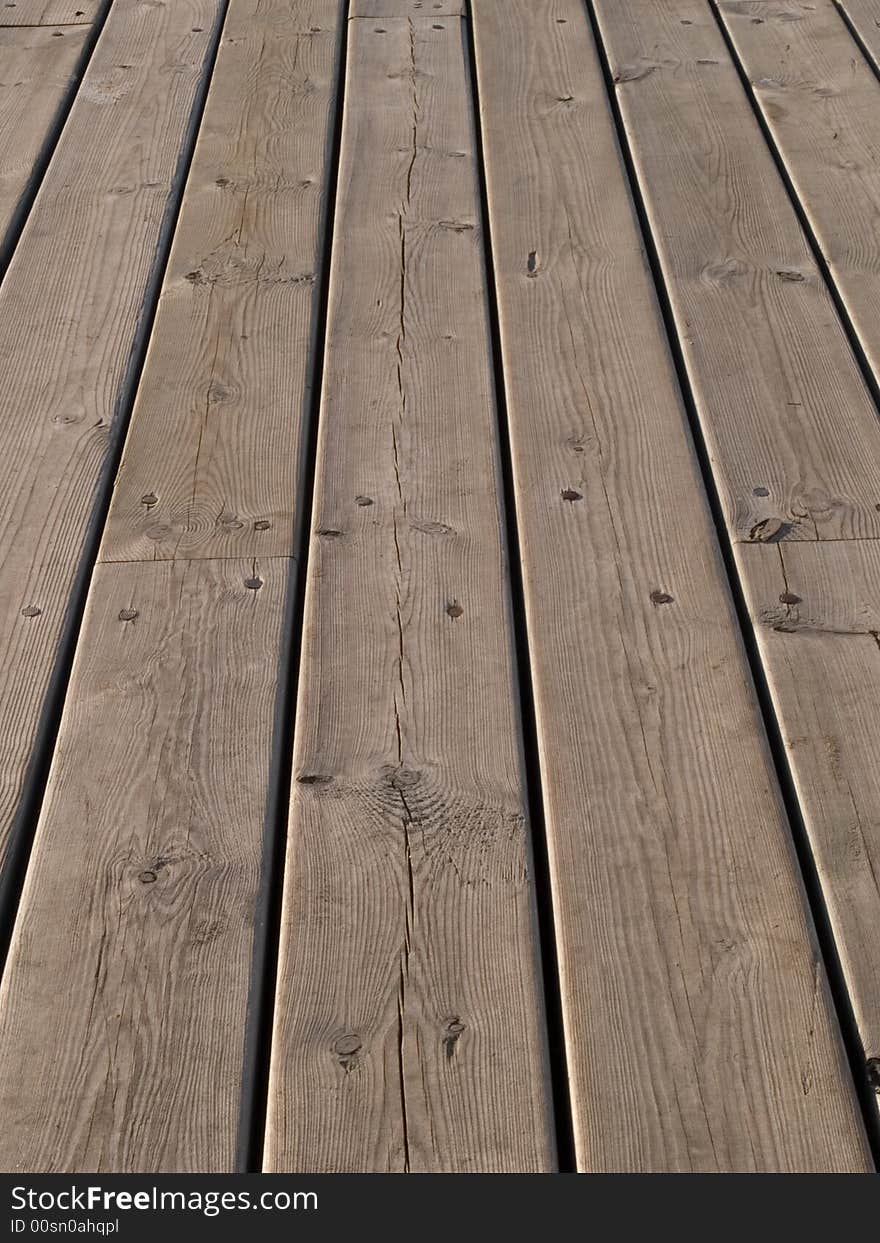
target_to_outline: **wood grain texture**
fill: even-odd
[[[679,6],[674,13],[636,1],[613,8],[600,0],[603,28],[618,69],[618,89],[683,343],[700,416],[722,492],[729,495],[732,474],[741,474],[743,506],[750,462],[755,525],[748,532],[727,507],[737,560],[782,730],[852,1003],[866,1050],[878,1047],[877,901],[873,868],[880,838],[877,793],[870,748],[873,683],[869,645],[797,627],[795,640],[772,628],[789,609],[782,565],[805,566],[811,587],[830,599],[835,574],[840,574],[843,602],[851,564],[873,564],[872,543],[846,537],[877,534],[868,507],[879,513],[877,411],[855,379],[855,361],[841,343],[841,329],[813,265],[795,263],[794,239],[799,238],[756,126],[715,21],[702,6]],[[708,233],[693,235],[682,203],[709,199],[709,184],[716,186],[711,201],[719,237],[737,240],[731,259],[717,259],[714,278],[688,282],[683,246],[703,241],[702,260],[710,254]],[[799,317],[782,316],[762,291],[773,287],[772,276],[755,283],[756,265],[743,259],[743,238],[753,247],[763,238],[773,239],[789,309],[801,304]],[[758,32],[774,22],[786,25],[786,42],[822,8],[768,6]],[[814,53],[800,58],[800,76],[824,75],[829,43],[816,39]],[[830,238],[833,169],[810,183],[824,198],[824,237]],[[666,110],[669,143],[662,168],[654,155],[659,133],[650,111]],[[814,141],[819,125],[804,101],[798,150]],[[737,435],[723,440],[718,427],[736,405]],[[846,90],[865,73],[854,43]],[[856,107],[852,143],[874,122]],[[768,400],[773,389],[790,404],[784,422]],[[737,355],[733,340],[747,341],[764,341],[763,349]],[[757,380],[768,397],[762,413],[752,402]],[[778,541],[778,548],[752,552],[752,542]],[[756,14],[752,0],[738,6],[750,21]],[[690,179],[676,146],[696,165]],[[802,542],[813,550],[802,559],[791,550]],[[727,328],[721,316],[706,310],[713,303],[724,306]],[[753,304],[751,324],[742,301],[748,292]],[[840,170],[839,183],[851,186],[851,171]],[[842,287],[851,269],[837,262]],[[728,5],[724,15],[733,30],[734,13]],[[698,168],[717,170],[713,183]],[[833,84],[827,108],[836,108]],[[873,91],[866,77],[858,91]],[[799,20],[782,22],[783,11]],[[830,486],[835,473],[842,487]]]
[[[289,562],[277,559],[97,567],[0,1000],[0,1169],[7,1171],[226,1171],[233,1166],[238,1119],[255,900],[259,877],[282,612]],[[263,582],[258,591],[245,585],[256,575]]]
[[[376,18],[380,17],[425,19],[438,16],[460,16],[465,14],[465,0],[352,0],[349,18]]]
[[[559,953],[567,1052],[579,1169],[599,1171],[863,1170],[868,1159],[736,620],[623,169],[595,49],[581,0],[472,0],[490,210]]]
[[[554,1162],[530,855],[508,602],[474,152],[461,23],[431,19],[351,23],[346,97],[302,671],[295,734],[294,776],[267,1129],[267,1170],[467,1171],[548,1169]]]
[[[880,82],[854,42],[832,0],[817,0],[809,6],[757,0],[723,0],[718,8],[768,125],[869,363],[880,379],[880,238],[877,227],[880,198]]]
[[[146,368],[135,407],[100,556],[105,561],[291,553],[300,484],[301,444],[309,402],[313,312],[321,281],[321,232],[341,24],[340,0],[245,0],[230,9],[169,263]]]
[[[220,0],[177,0],[172,4],[115,1],[0,291],[0,429],[0,716],[5,724],[0,743],[0,864],[22,785],[132,348],[163,220]]]
[[[87,25],[94,21],[102,6],[102,0],[13,0],[0,1],[0,26],[46,26]]]
[[[880,777],[875,753],[880,721],[880,547],[874,540],[741,550],[761,648],[852,1001],[867,1058],[880,1058]]]
[[[5,236],[17,207],[30,182],[34,168],[59,109],[64,100],[88,34],[88,27],[82,26],[57,31],[47,28],[0,28],[0,243]]]
[[[596,0],[595,7],[616,80],[616,89],[726,517],[734,538],[746,541],[827,539],[880,535],[880,428],[874,407],[709,6],[700,0],[684,0],[674,6],[639,0]]]
[[[838,7],[847,17],[876,65],[880,70],[880,0],[840,0]]]

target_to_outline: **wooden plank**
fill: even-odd
[[[578,1166],[587,1171],[866,1169],[869,1161],[801,888],[799,874],[613,128],[599,65],[581,0],[473,0],[473,19],[531,656],[536,702]]]
[[[218,550],[218,559],[151,563],[154,545],[145,539],[126,548],[127,564],[99,566],[85,620],[46,803],[13,944],[0,1014],[0,1107],[5,1107],[0,1168],[111,1170],[225,1170],[233,1165],[240,1098],[257,886],[272,747],[272,693],[277,677],[288,564],[257,545],[204,541],[191,551]],[[267,546],[292,554],[302,420],[308,401],[313,285],[286,277],[304,265],[317,277],[341,24],[337,0],[232,0],[204,115],[111,515],[109,542],[127,535],[126,492],[155,486],[161,506],[226,484],[222,463],[237,463],[261,513],[277,518]],[[46,1034],[47,998],[65,1026]],[[161,475],[169,466],[168,443],[179,474]],[[185,279],[197,266],[204,279]]]
[[[333,104],[340,15],[339,0],[236,1],[229,19],[187,187],[186,202],[175,237],[150,348],[147,379],[138,396],[111,507],[100,559],[118,561],[190,557],[290,555],[299,493],[304,413],[311,398],[308,376],[314,305],[320,286],[319,228],[324,206],[325,164]]]
[[[880,535],[880,428],[874,407],[710,9],[700,0],[683,0],[673,8],[646,0],[597,1],[595,6],[617,84],[617,94],[666,279],[726,517],[735,540],[843,538]]]
[[[102,0],[13,0],[5,0],[0,6],[0,26],[33,26],[89,25],[95,20],[102,5]]]
[[[867,1059],[880,1057],[880,785],[875,751],[880,721],[880,546],[872,540],[829,544],[805,544],[743,549],[741,555],[747,575],[752,612],[758,621],[759,641],[816,859]]]
[[[233,1167],[239,1111],[246,1009],[281,627],[289,562],[277,559],[263,562],[228,560],[97,567],[10,958],[0,992],[0,1169],[40,1171],[224,1171]],[[263,583],[258,591],[246,586],[255,576]]]
[[[5,236],[21,199],[31,180],[35,165],[68,89],[88,35],[88,26],[82,26],[56,31],[49,29],[0,29],[0,243]]]
[[[875,226],[880,195],[880,82],[862,56],[831,0],[818,0],[809,6],[759,0],[723,0],[718,8],[804,210],[870,365],[880,379],[880,244]]]
[[[4,377],[0,405],[0,715],[5,724],[0,745],[0,867],[3,860],[67,608],[141,313],[146,289],[220,0],[178,0],[172,6],[115,0],[0,291],[0,364]]]
[[[349,18],[405,18],[412,17],[417,19],[438,16],[461,16],[466,12],[464,0],[352,0]]]
[[[777,615],[787,590],[778,580],[779,547],[787,565],[793,546],[811,535],[804,565],[836,566],[845,581],[850,558],[873,557],[868,542],[846,538],[876,535],[868,507],[880,514],[877,483],[878,423],[826,291],[807,254],[715,21],[702,5],[682,2],[673,12],[635,0],[613,7],[599,0],[600,21],[616,70],[618,94],[681,338],[699,414],[723,497],[740,573],[785,738],[811,741],[790,755],[798,793],[864,1047],[878,1049],[877,933],[878,894],[870,870],[880,844],[876,785],[862,743],[849,741],[846,768],[836,757],[843,729],[842,704],[850,704],[853,730],[875,713],[866,651],[827,640],[783,643],[766,631],[765,613],[774,592]],[[866,841],[848,863],[855,819]],[[751,552],[752,543],[779,542],[764,558]],[[855,704],[852,686],[861,678],[864,696]],[[832,739],[830,754],[818,762],[826,739]]]
[[[480,236],[473,135],[460,21],[430,18],[351,24],[346,99],[304,648],[295,736],[293,793],[267,1127],[267,1170],[542,1170],[554,1164],[523,770],[519,739]]]
[[[840,0],[838,7],[846,16],[878,68],[880,68],[880,3],[876,0]]]

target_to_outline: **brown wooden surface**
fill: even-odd
[[[49,28],[4,28],[0,25],[0,243],[6,233],[18,205],[31,180],[35,165],[70,86],[72,77],[88,34],[88,26],[79,26],[57,31]]]
[[[267,1170],[545,1170],[554,1163],[530,854],[507,591],[474,149],[460,20],[434,18],[351,23],[346,97],[303,659],[296,725],[291,816],[267,1128]]]
[[[877,409],[789,196],[798,196],[871,365],[876,366],[880,0],[351,0],[43,0],[0,4],[0,223],[29,211],[0,290],[0,870],[14,821],[15,865],[1,872],[0,1097],[0,1170],[222,1171],[257,1153],[264,1107],[266,1170],[546,1171],[566,1163],[569,1120],[580,1170],[864,1170],[872,1165],[843,1038],[861,1084],[880,1066],[880,787],[872,744],[880,726],[880,427]],[[109,13],[33,204],[26,188],[90,28]],[[793,844],[804,825],[827,912],[816,941]],[[132,421],[111,498],[106,453],[133,399]],[[752,676],[768,691],[784,750],[771,756]],[[840,961],[841,1032],[822,961]],[[55,659],[67,625],[74,670]],[[147,348],[136,395],[126,379]],[[734,610],[729,569],[746,607]]]
[[[875,541],[847,542],[743,549],[741,554],[761,648],[816,859],[859,1030],[868,1059],[880,1056],[880,967],[878,963],[878,929],[880,925],[880,782],[875,747],[880,721],[880,548]]]
[[[838,7],[850,22],[876,67],[880,70],[880,0],[839,0]]]
[[[466,12],[465,0],[351,0],[350,18],[380,18],[380,17],[425,19],[438,16],[461,16]]]
[[[880,1054],[880,888],[880,799],[873,745],[878,729],[880,563],[875,543],[856,541],[804,549],[742,550],[763,653],[818,865],[866,1057]],[[880,377],[880,260],[876,232],[877,201],[880,194],[880,88],[874,67],[862,57],[835,5],[817,0],[817,4],[790,9],[780,4],[720,5],[723,17],[871,367]],[[855,0],[842,6],[870,53],[880,50],[880,4]]]
[[[617,88],[651,216],[701,421],[726,510],[728,524],[784,737],[836,740],[840,729],[839,702],[847,700],[859,667],[848,662],[851,644],[828,659],[827,644],[797,645],[800,692],[794,696],[787,659],[794,646],[772,647],[762,618],[767,604],[766,566],[775,567],[780,556],[747,556],[750,543],[775,543],[787,553],[796,542],[830,542],[822,564],[849,563],[848,542],[873,534],[880,507],[877,478],[878,416],[826,290],[805,245],[714,18],[701,6],[686,6],[678,13],[635,0],[614,9],[600,2],[604,32],[620,81]],[[879,894],[862,875],[878,854],[877,805],[872,774],[853,768],[843,803],[840,796],[841,767],[817,767],[791,752],[797,790],[864,1048],[880,1045],[876,972],[877,936],[866,942],[867,930],[877,927]],[[848,80],[869,95],[875,92],[854,44]],[[658,114],[675,119],[666,125],[673,162],[658,166]],[[865,842],[846,870],[839,867],[851,846],[853,816],[861,822]],[[817,137],[817,121],[804,104],[798,151]],[[827,204],[839,191],[821,188],[823,230],[846,227],[846,214],[833,224]],[[682,215],[684,200],[710,207],[715,236],[690,222],[711,218],[698,209]],[[873,712],[868,680],[852,728]],[[801,57],[804,74],[823,75],[818,47],[812,59]],[[821,185],[815,177],[803,206],[815,216]],[[854,112],[853,144],[868,125],[864,108]],[[851,263],[840,267],[842,291],[854,275]],[[759,28],[781,21],[777,9],[768,9]],[[699,281],[688,275],[687,265],[703,267]],[[777,610],[786,591],[775,578]],[[699,174],[711,164],[727,176]],[[751,21],[756,6],[749,0],[742,7]],[[759,266],[760,250],[776,258]],[[731,481],[742,480],[731,497]],[[805,261],[794,262],[798,247]]]
[[[0,744],[0,866],[17,807],[84,540],[158,241],[219,0],[179,0],[168,6],[116,0],[0,291],[0,422],[4,436],[0,472],[0,712],[4,727]]]
[[[230,11],[151,341],[147,377],[139,392],[100,556],[105,562],[195,557],[291,554],[300,484],[302,441],[309,402],[314,310],[321,279],[320,242],[341,19],[340,0],[236,0]]]
[[[867,358],[880,379],[880,236],[876,225],[880,198],[880,80],[858,49],[832,0],[818,0],[808,8],[758,0],[722,0],[719,10],[797,194]]]
[[[98,14],[102,5],[102,0],[0,0],[0,26],[44,26],[55,27],[71,25],[89,25]]]
[[[622,167],[592,38],[580,0],[473,0],[482,117],[549,840],[578,1163],[585,1170],[770,1170],[863,1168],[866,1156],[803,901],[797,868],[716,541]],[[722,1065],[740,1068],[734,1082]]]
[[[268,549],[292,555],[300,444],[308,395],[313,291],[319,276],[320,216],[327,175],[326,139],[332,117],[340,8],[336,2],[236,0],[229,13],[117,489],[104,556],[126,535],[130,491],[152,525],[175,513],[195,531],[198,519],[218,507],[234,530],[244,505],[252,510],[235,559],[219,521],[200,542],[145,537],[98,571],[79,645],[82,661],[68,693],[57,758],[16,931],[0,1013],[8,1039],[0,1043],[0,1102],[9,1100],[7,1146],[0,1145],[0,1169],[229,1170],[235,1159],[264,815],[269,798],[275,685],[283,656],[280,637],[287,587],[287,561],[261,556],[260,538]],[[75,1015],[62,1056],[54,1048],[64,1034],[41,1034],[42,1006],[54,994],[61,1014]],[[223,559],[189,562],[184,553],[208,550]],[[168,1096],[157,1110],[149,1104],[163,1083]],[[254,493],[253,500],[234,491],[239,476]],[[288,277],[306,267],[310,281]],[[156,504],[140,500],[152,488]],[[96,871],[106,880],[93,892]]]
[[[0,1169],[7,1171],[221,1171],[233,1168],[238,1125],[255,896],[259,879],[271,732],[288,561],[229,560],[98,567],[95,577],[50,781],[0,998]],[[255,571],[263,586],[249,589]]]
[[[615,77],[617,93],[669,291],[726,518],[735,540],[843,538],[880,535],[880,425],[873,405],[709,6],[701,0],[684,0],[674,7],[648,0],[597,0],[596,8]]]

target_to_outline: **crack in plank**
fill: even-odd
[[[407,416],[407,396],[404,371],[405,364],[404,349],[407,338],[407,274],[406,219],[411,205],[413,172],[418,152],[418,134],[420,118],[415,57],[415,30],[411,17],[409,23],[410,76],[412,95],[411,152],[405,175],[405,197],[398,215],[399,250],[399,296],[398,331],[395,346],[398,407],[391,424],[392,458],[398,501],[392,510],[392,533],[395,551],[395,616],[398,638],[397,666],[399,691],[394,691],[394,707],[398,773],[390,782],[400,798],[403,833],[403,846],[407,884],[403,939],[400,952],[397,1009],[397,1035],[398,1069],[402,1127],[404,1173],[411,1170],[409,1118],[406,1083],[406,1031],[407,997],[415,911],[415,894],[411,832],[416,821],[406,796],[402,775],[404,752],[403,728],[401,713],[407,702],[404,671],[405,663],[405,630],[402,612],[403,565],[398,526],[398,508],[406,518],[407,502],[401,474],[398,434]]]

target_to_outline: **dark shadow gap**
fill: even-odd
[[[321,229],[321,268],[313,305],[311,361],[302,432],[302,450],[292,572],[288,582],[278,682],[260,887],[257,898],[251,980],[246,1027],[236,1168],[240,1172],[262,1172],[281,926],[296,707],[299,682],[325,353],[333,242],[344,111],[350,0],[340,0],[339,28],[334,113],[328,143],[325,201]]]
[[[0,875],[0,971],[4,970],[44,796],[88,594],[149,341],[175,229],[230,0],[221,0],[206,52],[200,82],[196,92],[158,236],[156,250],[126,368],[115,403],[108,447],[95,490],[94,500],[66,610],[65,620],[23,783],[20,804],[11,827],[6,859]]]
[[[880,65],[875,55],[868,46],[842,3],[838,0],[832,0],[833,5],[863,57],[874,76],[880,80]]]
[[[867,358],[859,336],[831,270],[818,238],[810,222],[783,157],[761,108],[748,75],[718,9],[717,0],[706,0],[742,84],[745,94],[786,191],[800,226],[832,301],[867,388],[880,416],[880,385]],[[861,52],[866,52],[859,38],[854,36]],[[876,71],[873,60],[868,53],[868,64]]]
[[[4,278],[61,135],[111,8],[113,0],[105,0],[96,14],[64,93],[47,131],[24,188],[12,215],[0,245],[0,284]],[[10,26],[9,29],[28,28]]]
[[[575,1172],[577,1167],[570,1095],[551,874],[549,859],[529,642],[513,467],[490,216],[475,43],[470,15],[461,19],[471,91],[488,309],[501,468],[501,497],[506,526],[510,594],[528,798],[549,1054],[552,1099],[558,1164],[561,1173]]]
[[[880,1164],[880,1128],[874,1091],[869,1083],[864,1050],[854,1013],[779,723],[746,601],[680,341],[667,285],[645,205],[613,79],[612,71],[593,0],[583,0],[602,69],[607,97],[642,234],[660,308],[731,591],[753,681],[785,807],[824,966],[875,1165]]]

